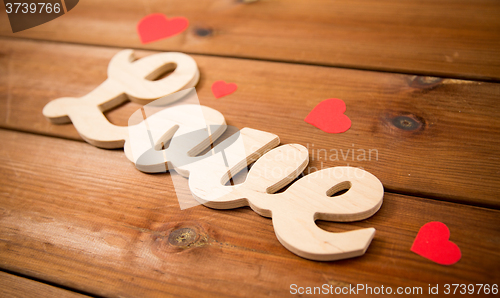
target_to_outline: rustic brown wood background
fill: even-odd
[[[328,284],[336,286],[363,284],[373,287],[423,287],[439,284],[442,295],[445,284],[500,284],[500,104],[500,2],[495,0],[369,1],[263,0],[252,3],[233,0],[184,1],[136,0],[83,0],[66,15],[43,25],[13,34],[3,7],[0,13],[0,272],[0,295],[12,297],[40,296],[77,297],[84,295],[113,297],[290,296],[290,284],[306,287]],[[316,262],[303,259],[286,250],[277,240],[270,220],[257,215],[249,208],[221,211],[200,206],[180,211],[169,174],[148,175],[137,171],[120,150],[102,150],[83,142],[72,125],[53,125],[42,116],[43,105],[59,97],[85,95],[105,80],[109,59],[122,48],[133,48],[141,58],[159,51],[181,51],[192,55],[200,67],[201,77],[197,90],[201,103],[222,112],[230,126],[249,127],[278,134],[282,143],[298,143],[310,148],[310,172],[317,168],[347,165],[362,167],[379,177],[386,190],[383,207],[370,219],[353,223],[317,222],[320,227],[332,232],[375,227],[378,231],[365,256],[336,262]],[[451,240],[461,248],[463,258],[453,266],[441,266],[409,251],[420,227],[430,221],[442,221],[451,229]],[[302,121],[317,103],[331,97],[344,99],[353,127],[345,133],[330,135]],[[187,17],[191,26],[180,35],[145,45],[140,43],[135,26],[142,17],[154,12]],[[123,126],[139,105],[129,103],[105,114],[111,122]],[[324,150],[377,150],[370,160],[325,156]],[[239,84],[236,93],[216,100],[209,89],[216,79]],[[180,230],[189,232],[183,241],[178,234]]]

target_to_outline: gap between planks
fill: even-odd
[[[23,295],[32,294],[34,293],[29,290],[37,290],[37,297],[55,297],[53,296],[68,298],[76,298],[93,297],[100,298],[103,296],[97,296],[94,294],[83,291],[56,283],[23,274],[2,268],[0,268],[0,280],[4,282],[8,280],[10,291],[3,291],[1,287],[4,286],[1,281],[0,284],[0,293],[14,295],[9,297],[26,297]],[[23,283],[23,288],[19,290],[13,287],[13,283]],[[15,295],[15,294],[19,294],[20,296]]]
[[[500,208],[496,208],[492,206],[477,204],[470,203],[470,204],[463,202],[451,200],[451,199],[444,196],[443,197],[435,196],[431,194],[418,193],[410,192],[400,191],[384,186],[384,193],[400,195],[434,201],[438,203],[448,203],[471,207],[488,209],[493,210],[500,210]],[[74,139],[66,137],[29,131],[7,127],[0,127],[0,131],[5,130],[13,131],[19,133],[24,133],[39,136],[65,140],[72,141],[80,143],[84,143],[89,146],[93,146],[86,142],[82,139]],[[227,138],[228,136],[227,134],[223,134],[217,142],[218,143]],[[100,150],[119,150],[123,151],[123,149],[107,149],[97,148]],[[145,175],[153,175],[151,174],[145,173],[137,171],[138,174]]]
[[[363,67],[347,64],[327,64],[311,63],[281,59],[269,59],[244,56],[222,55],[183,51],[182,53],[199,56],[221,58],[226,58],[265,62],[272,62],[296,65],[313,66],[320,67],[346,69],[354,70],[375,72],[406,75],[427,76],[446,79],[455,79],[479,82],[485,82],[500,83],[500,79],[483,76],[475,76],[459,75],[454,73],[442,72],[421,72],[423,71],[406,72],[402,70],[390,68]],[[145,47],[125,47],[116,45],[110,46],[94,43],[81,43],[65,41],[60,41],[23,37],[0,36],[0,39],[6,39],[37,42],[44,42],[56,44],[62,44],[84,46],[91,46],[103,48],[124,49],[129,49],[154,52],[170,52],[166,50],[162,51]]]

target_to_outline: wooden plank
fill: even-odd
[[[239,128],[248,127],[274,133],[281,137],[282,143],[299,143],[309,148],[311,161],[307,172],[326,167],[346,165],[361,167],[376,175],[390,191],[499,208],[500,178],[499,172],[500,136],[500,108],[497,103],[500,85],[489,83],[351,70],[325,67],[295,65],[248,60],[194,56],[200,68],[201,77],[197,90],[201,103],[222,112],[229,124]],[[0,112],[0,126],[13,129],[73,139],[80,139],[73,125],[53,125],[42,116],[43,106],[54,98],[72,96],[79,97],[88,93],[106,79],[106,69],[110,59],[119,49],[3,39],[0,44]],[[302,121],[320,101],[333,97],[343,99],[347,105],[346,115],[353,121],[352,128],[343,134],[328,134]],[[127,125],[129,116],[141,106],[129,103],[106,114],[110,121],[118,125]],[[218,80],[238,83],[238,92],[216,100],[210,90],[211,84]],[[139,52],[140,57],[152,52]]]
[[[68,14],[50,22],[31,29],[13,34],[4,11],[0,10],[0,35],[7,36],[115,46],[264,59],[346,67],[486,80],[500,80],[500,3],[495,0],[443,0],[405,1],[383,0],[379,1],[363,0],[326,1],[320,0],[304,0],[258,1],[247,5],[244,1],[222,0],[217,1],[207,0],[187,3],[181,0],[165,2],[160,0],[132,0],[128,1],[108,0],[105,6],[98,0],[82,1]],[[144,45],[140,43],[136,28],[138,20],[151,13],[162,13],[170,17],[183,16],[189,19],[190,25],[187,31],[171,38]]]
[[[45,297],[78,298],[89,297],[84,295],[83,295],[56,287],[32,280],[20,277],[10,274],[4,272],[0,272],[0,296],[5,297],[18,298],[31,297]]]
[[[280,245],[274,234],[271,220],[259,216],[248,208],[221,211],[199,206],[180,211],[169,174],[151,175],[137,171],[118,150],[102,150],[83,143],[0,129],[0,174],[3,182],[0,187],[0,267],[89,293],[110,297],[219,296],[253,297],[266,295],[283,296],[290,294],[290,284],[306,287],[323,285],[344,286],[363,284],[373,287],[423,287],[427,292],[428,284],[439,284],[441,291],[445,283],[497,283],[500,277],[498,244],[500,240],[499,225],[500,211],[387,193],[380,211],[367,220],[351,223],[318,222],[320,227],[335,232],[370,227],[378,229],[375,238],[364,257],[334,262],[314,262],[296,256]],[[438,265],[411,252],[410,248],[419,229],[425,222],[443,221],[451,229],[451,240],[461,248],[463,258],[453,266]]]

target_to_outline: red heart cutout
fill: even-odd
[[[429,222],[420,228],[419,232],[411,248],[412,251],[441,265],[452,265],[459,261],[461,257],[461,252],[459,247],[449,240],[450,232],[447,226],[440,222]]]
[[[173,36],[184,31],[188,27],[189,23],[187,19],[183,17],[177,17],[169,19],[164,15],[159,13],[155,13],[147,16],[140,20],[137,26],[137,30],[142,43],[144,44],[159,40],[165,38]]]
[[[234,83],[227,83],[224,81],[220,80],[213,83],[211,88],[213,93],[216,98],[218,98],[234,93],[237,89],[237,85]]]
[[[340,99],[333,98],[331,99],[327,99],[319,103],[307,116],[304,121],[320,129],[325,132],[330,133],[341,133],[347,131],[351,126],[351,121],[344,113],[346,110],[346,106],[344,102]]]

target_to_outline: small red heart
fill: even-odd
[[[164,15],[159,13],[154,13],[147,16],[140,20],[137,26],[137,30],[142,43],[144,44],[159,40],[165,38],[173,36],[182,32],[187,28],[189,23],[187,19],[183,17],[177,17],[169,19]]]
[[[438,222],[429,222],[420,228],[419,232],[411,248],[412,251],[441,265],[452,265],[459,261],[461,257],[461,252],[459,247],[453,242],[449,241],[450,233],[449,229],[444,223]]]
[[[331,99],[327,99],[319,103],[307,116],[304,121],[320,129],[325,132],[330,133],[341,133],[347,131],[351,126],[351,121],[344,113],[346,110],[346,106],[344,102],[340,99],[333,98]]]
[[[234,93],[237,89],[237,85],[234,83],[227,83],[224,81],[220,80],[213,83],[211,88],[213,93],[216,98],[218,98]]]

